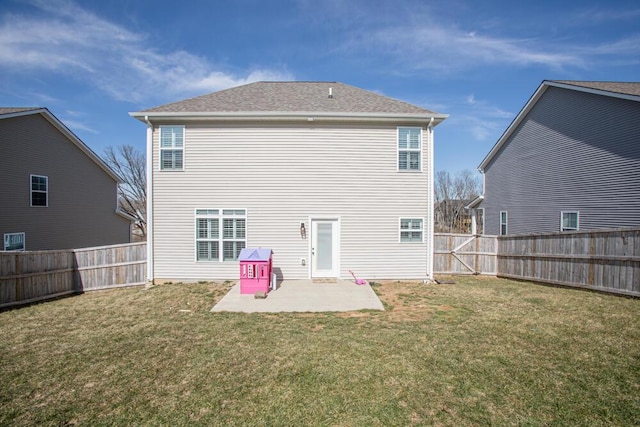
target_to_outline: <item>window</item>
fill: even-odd
[[[237,260],[240,252],[246,245],[246,210],[242,209],[196,209],[196,257],[198,261],[222,261]]]
[[[561,214],[561,231],[577,231],[579,228],[579,211],[562,211]]]
[[[4,234],[4,251],[25,251],[25,235],[24,231],[19,233],[8,233]]]
[[[500,235],[507,235],[507,211],[501,211],[500,214]]]
[[[421,158],[422,154],[421,150],[422,130],[421,128],[413,127],[402,127],[398,129],[398,170],[403,171],[421,171]]]
[[[160,126],[160,170],[183,170],[184,162],[184,126]]]
[[[30,205],[33,207],[48,207],[48,176],[30,175]]]
[[[400,242],[423,242],[423,218],[400,218]]]

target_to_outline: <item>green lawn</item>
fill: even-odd
[[[339,314],[244,314],[208,312],[227,290],[225,285],[212,283],[163,285],[148,289],[141,288],[95,292],[0,313],[0,425],[230,425],[285,426],[528,425],[617,425],[640,425],[640,300],[497,279],[467,277],[448,285],[390,282],[375,286],[388,311]]]

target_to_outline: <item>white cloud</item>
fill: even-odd
[[[293,79],[287,71],[264,69],[247,70],[243,73],[232,73],[219,69],[208,60],[184,51],[165,52],[155,48],[145,36],[103,19],[69,1],[64,0],[54,1],[35,0],[31,3],[37,10],[37,14],[4,14],[0,23],[0,69],[20,72],[26,70],[47,71],[65,74],[97,86],[115,99],[136,102],[154,100],[164,100],[184,96],[191,96],[264,79],[274,80]]]

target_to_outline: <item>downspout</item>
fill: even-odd
[[[147,125],[146,146],[146,163],[147,199],[146,203],[147,219],[147,281],[152,284],[154,279],[154,240],[153,191],[153,125],[145,114],[144,120]]]
[[[427,227],[428,231],[427,236],[427,263],[426,267],[427,273],[427,282],[433,281],[434,277],[433,271],[434,257],[434,162],[434,152],[433,129],[434,117],[431,117],[427,129],[428,168],[427,175],[428,183],[427,206]]]

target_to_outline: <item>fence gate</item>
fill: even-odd
[[[496,236],[436,233],[434,236],[434,274],[479,274],[496,275],[497,240]]]

